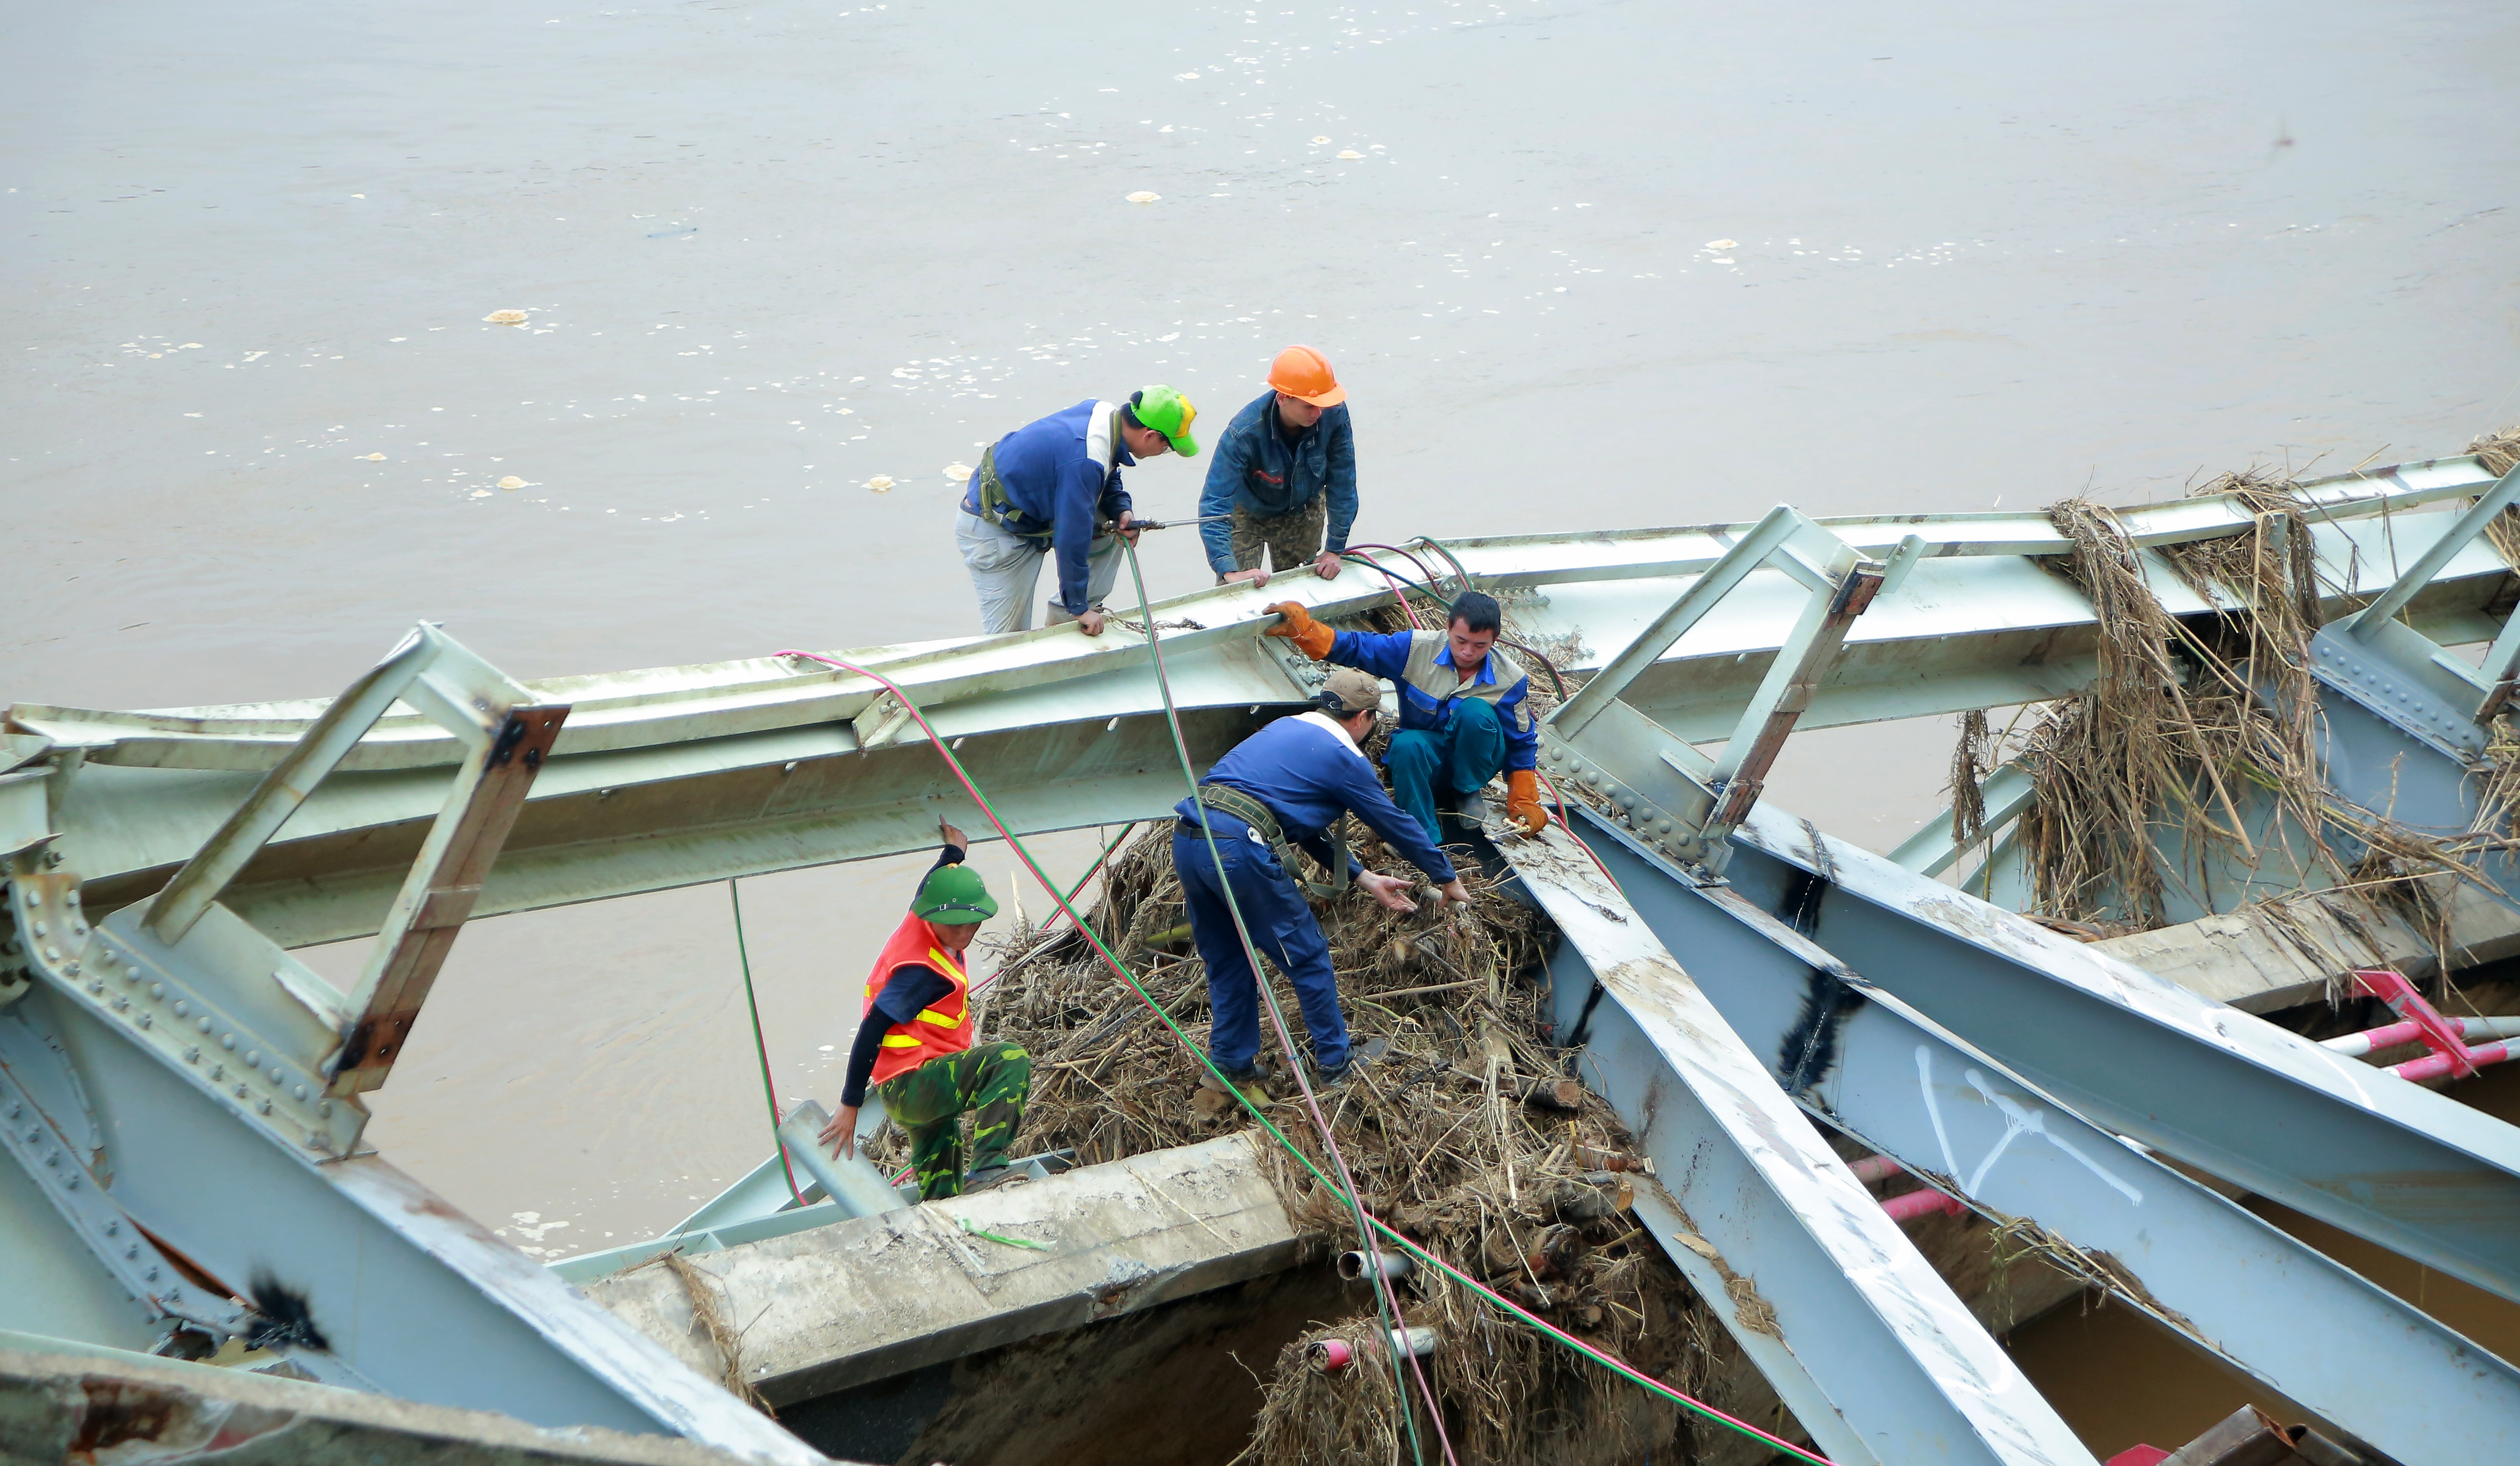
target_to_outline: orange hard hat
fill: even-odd
[[[1310,346],[1296,345],[1284,349],[1274,360],[1267,380],[1272,388],[1319,407],[1330,407],[1342,403],[1346,396],[1327,359]]]

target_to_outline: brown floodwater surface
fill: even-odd
[[[1211,443],[1285,343],[1319,346],[1352,393],[1366,541],[1751,518],[1781,499],[1818,513],[2032,507],[2074,493],[2142,500],[2252,461],[2324,467],[2450,452],[2520,412],[2520,10],[2474,3],[1762,6],[1459,0],[1160,11],[1006,3],[351,6],[124,4],[12,7],[0,59],[1,698],[137,708],[332,693],[424,617],[516,675],[535,678],[971,632],[946,469],[1042,413],[1163,380],[1191,394]],[[472,924],[376,1107],[385,1153],[525,1245],[561,1254],[668,1223],[765,1153],[759,1086],[723,886]],[[909,859],[747,882],[753,964],[782,1095],[833,1098],[861,978],[921,863]],[[1951,731],[1942,722],[1799,736],[1770,788],[1784,806],[1885,849],[1937,807]],[[1143,511],[1190,513],[1205,463],[1157,459],[1128,475]],[[1186,530],[1147,542],[1156,595],[1205,582]],[[1080,834],[1044,844],[1070,876],[1091,848]]]

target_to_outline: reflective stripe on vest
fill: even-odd
[[[1471,681],[1463,682],[1455,668],[1436,661],[1449,644],[1447,632],[1421,631],[1415,634],[1399,684],[1403,700],[1433,720],[1439,729],[1449,717],[1449,703],[1465,697],[1497,704],[1524,680],[1524,671],[1500,648],[1492,646],[1480,671]]]
[[[888,1025],[869,1083],[879,1085],[933,1058],[968,1049],[974,1037],[968,1001],[968,980],[963,963],[936,942],[933,929],[921,917],[909,915],[887,943],[867,982],[861,1017],[874,1013],[876,1002],[894,974],[904,965],[923,965],[952,984],[952,991],[917,1014],[912,1022]]]

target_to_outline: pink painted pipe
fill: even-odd
[[[1938,1212],[1959,1216],[1965,1209],[1959,1201],[1928,1186],[1885,1200],[1881,1204],[1884,1213],[1895,1222],[1903,1222]]]
[[[2425,1080],[2450,1076],[2458,1068],[2458,1058],[2447,1053],[2434,1053],[2391,1067],[2388,1072],[2409,1081]],[[2463,1055],[2467,1064],[2478,1068],[2505,1061],[2511,1057],[2511,1044],[2506,1041],[2466,1047]]]

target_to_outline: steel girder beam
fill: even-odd
[[[1598,851],[1645,923],[1670,950],[1688,953],[1696,985],[1804,1108],[2001,1222],[2034,1222],[2029,1238],[2055,1262],[2402,1461],[2484,1466],[2520,1457],[2520,1372],[2417,1310],[2136,1147],[2082,1119],[1875,987],[1791,924],[1797,899],[1776,915],[1728,884],[1699,882],[1604,822],[1586,816]],[[1581,988],[1552,995],[1562,1043],[1572,1039],[1591,993]]]
[[[45,990],[25,1000],[31,1015],[62,1041],[87,1082],[113,1165],[112,1194],[116,1205],[230,1294],[263,1277],[303,1298],[332,1354],[376,1387],[411,1399],[503,1411],[533,1423],[680,1434],[763,1460],[808,1463],[821,1459],[767,1419],[591,1305],[542,1267],[372,1153],[320,1162],[238,1124],[236,1112],[87,1012]]]
[[[1587,1019],[1588,1078],[1634,1131],[1668,1193],[1640,1190],[1639,1215],[1822,1450],[1841,1466],[1973,1463],[2091,1463],[2092,1457],[1794,1106],[1653,932],[1561,830],[1510,847],[1515,872],[1563,934],[1552,969],[1561,989],[1600,994]]]
[[[1765,806],[1741,829],[1730,876],[1745,898],[1773,912],[1791,900],[1810,912],[1809,932],[1830,950],[1862,953],[1866,977],[1966,1044],[1999,1056],[2013,1073],[2091,1121],[2175,1158],[2510,1299],[2520,1293],[2520,1130],[2420,1088],[2384,1077],[2268,1023],[2208,1000],[1817,830],[1807,822]]]
[[[841,674],[762,660],[543,682],[528,690],[575,705],[474,912],[486,914],[916,848],[926,839],[922,800],[957,797],[930,754],[898,738],[869,750],[850,722],[873,704],[869,685]],[[1143,643],[1112,630],[1099,646],[1068,631],[920,648],[931,720],[974,755],[1000,749],[983,775],[1035,831],[1160,812],[1166,740]],[[1856,623],[1799,726],[1828,726],[2069,693],[2091,676],[2092,608],[2066,582],[1985,539],[1939,542]],[[99,912],[152,894],[248,795],[252,769],[277,761],[277,741],[307,729],[324,705],[301,703],[153,714],[84,714],[19,704],[11,724],[56,739],[50,758],[76,773],[56,784],[60,850],[90,879],[85,895]],[[393,714],[296,813],[232,887],[228,902],[288,947],[373,932],[447,786],[442,767],[357,772],[368,757],[406,762],[427,720]],[[1387,596],[1300,574],[1260,593],[1238,584],[1170,602],[1157,614],[1204,621],[1209,631],[1167,636],[1177,691],[1192,725],[1193,759],[1211,759],[1264,716],[1309,694],[1308,667],[1258,637],[1266,601],[1292,597],[1329,615],[1363,609]],[[1755,572],[1626,689],[1624,700],[1684,738],[1722,737],[1750,704],[1809,594],[1784,572]],[[1539,637],[1571,633],[1615,653],[1684,591],[1684,579],[1586,579],[1575,565],[1537,599],[1508,589],[1518,624]],[[2315,527],[2339,614],[2390,584],[2391,552],[2428,545],[2453,516],[2423,512]],[[2491,637],[2483,609],[2508,570],[2486,546],[2468,546],[2412,606],[2446,637]],[[1473,551],[1482,581],[1515,578],[1512,563],[1560,564],[1581,550],[1601,570],[1645,542],[1722,549],[1713,531],[1569,538],[1555,551],[1525,541]],[[2233,515],[2217,500],[2132,511],[2153,538],[2229,530]],[[2485,480],[2462,460],[2427,483],[2345,507],[2399,506]],[[2218,608],[2163,570],[2158,588],[2176,614],[2210,617]],[[911,653],[891,647],[861,658],[891,669]],[[1000,674],[1025,685],[991,689]]]
[[[32,979],[8,1005],[6,1039],[0,1097],[12,1160],[152,1318],[177,1317],[229,1336],[302,1310],[316,1335],[300,1341],[317,1375],[427,1400],[499,1409],[539,1423],[674,1432],[770,1460],[819,1460],[787,1433],[587,1303],[552,1274],[357,1145],[366,1111],[329,1082],[360,1075],[361,1013],[408,1018],[532,774],[561,717],[426,628],[342,699],[158,896],[92,921],[75,871],[62,868],[38,811],[17,806],[0,833],[13,958]],[[473,750],[426,831],[367,977],[346,1000],[218,901],[222,892],[397,691],[463,731]]]
[[[706,666],[555,679],[533,685],[537,694],[576,709],[556,752],[562,757],[854,720],[880,695],[872,681],[795,660],[759,657]],[[292,701],[143,713],[114,713],[28,703],[12,710],[17,727],[112,765],[261,771],[277,763],[322,710],[322,702]],[[1142,640],[1122,630],[1092,640],[1059,628],[997,637],[864,649],[849,658],[895,677],[925,709],[1133,669],[1144,661]],[[1447,544],[1482,586],[1498,589],[1591,586],[1615,592],[1617,581],[1685,579],[1707,572],[1755,525],[1717,526],[1489,538]],[[2487,490],[2496,480],[2470,457],[2369,469],[2297,486],[2316,516],[2322,565],[2347,594],[2378,566],[2377,590],[2389,583],[2397,557],[2429,543],[2422,516],[2366,526],[2360,521]],[[2011,561],[2067,553],[2072,547],[2040,512],[1840,517],[1814,521],[1859,553],[1880,560],[1899,555],[1926,562]],[[1299,572],[1264,591],[1241,583],[1158,603],[1157,612],[1175,620],[1195,610],[1199,628],[1166,634],[1167,644],[1184,659],[1253,638],[1267,623],[1264,605],[1292,598],[1322,616],[1352,615],[1389,600],[1373,582],[1326,582]],[[2218,495],[2123,511],[2135,544],[2149,548],[2239,532],[2254,524],[2254,511],[2234,497]],[[342,766],[347,773],[460,763],[461,745],[416,713],[388,716]],[[1952,605],[1931,636],[1993,630],[2006,615],[1972,590],[1972,605]],[[1673,600],[1673,592],[1649,587],[1634,603],[1636,621],[1593,632],[1598,644],[1615,648]],[[2022,626],[2088,624],[2090,607],[2069,595],[2037,610],[2064,609],[2061,620],[2014,622]],[[2436,581],[2488,574],[2487,558],[2462,555]],[[1744,649],[1775,650],[1776,641],[1708,648],[1728,662]],[[2348,551],[2367,541],[2376,554]]]

